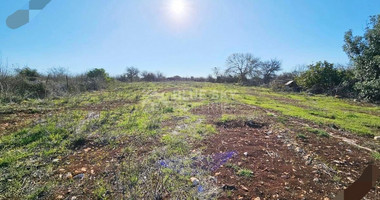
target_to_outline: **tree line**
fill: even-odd
[[[104,89],[117,82],[130,82],[145,81],[149,82],[170,81],[192,81],[222,83],[236,83],[248,86],[263,86],[283,91],[305,91],[310,93],[334,95],[359,99],[378,103],[380,98],[380,15],[370,17],[370,21],[363,36],[353,36],[351,29],[345,33],[343,49],[351,60],[349,66],[344,66],[323,61],[300,67],[292,72],[277,73],[282,69],[281,62],[277,58],[264,61],[250,53],[234,53],[228,57],[224,68],[213,67],[213,74],[206,77],[183,77],[179,76],[167,77],[160,72],[141,71],[135,67],[127,67],[124,74],[112,78],[103,68],[96,68],[80,75],[70,75],[65,69],[59,68],[52,69],[46,74],[39,73],[36,69],[25,67],[11,71],[8,67],[0,64],[0,102],[16,102],[31,98],[37,98],[56,97],[88,91]],[[292,85],[285,84],[291,81]]]

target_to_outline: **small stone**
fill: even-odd
[[[376,140],[380,141],[380,136],[376,136],[375,135],[374,140]]]
[[[217,183],[217,179],[213,176],[210,176],[209,179],[211,181],[214,183]]]
[[[54,163],[58,163],[59,161],[58,157],[57,159],[53,159],[52,163],[53,162]]]
[[[195,186],[199,184],[199,180],[197,178],[193,177],[191,177],[190,180],[192,182],[193,186]]]
[[[246,152],[242,153],[246,156],[248,156],[248,152]]]
[[[319,179],[318,178],[314,178],[313,181],[315,182],[319,182]]]
[[[61,200],[59,199],[64,199],[64,197],[62,195],[58,195],[56,199]]]
[[[270,131],[269,131],[265,134],[270,135],[274,132]]]
[[[322,200],[331,200],[327,197],[326,197]]]
[[[82,172],[86,172],[87,170],[87,168],[83,167],[81,169]]]
[[[234,185],[230,185],[227,184],[223,185],[222,189],[223,187],[223,190],[237,190],[237,189]]]
[[[241,187],[243,190],[248,192],[249,191],[248,188],[243,185],[241,185]]]
[[[72,200],[76,200],[77,198],[78,197],[74,196],[70,199]]]
[[[73,177],[71,173],[69,171],[65,176],[66,179],[71,179]]]
[[[297,153],[302,153],[303,151],[300,147],[296,147],[295,150]]]
[[[261,200],[260,197],[255,197],[257,198],[251,199],[254,200]]]
[[[82,180],[85,176],[82,172],[81,174],[79,174],[73,177],[74,179],[78,180]]]
[[[65,169],[61,168],[60,170],[59,168],[59,172],[65,172]]]
[[[215,175],[216,176],[220,175],[221,173],[220,172],[216,172]]]

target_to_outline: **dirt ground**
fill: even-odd
[[[291,117],[282,117],[278,113],[257,107],[240,104],[233,104],[211,103],[210,105],[193,108],[191,113],[206,117],[207,123],[215,125],[217,133],[207,137],[194,146],[194,150],[202,149],[202,154],[206,156],[219,154],[227,152],[234,152],[233,157],[221,166],[211,170],[211,176],[215,177],[217,186],[220,190],[219,199],[247,199],[251,200],[268,199],[333,199],[337,193],[347,187],[357,179],[369,164],[374,163],[380,166],[380,162],[373,159],[370,151],[380,151],[379,143],[369,142],[368,138],[357,136],[334,127],[326,126]],[[125,157],[123,150],[133,137],[117,138],[121,142],[116,145],[111,145],[95,142],[96,138],[87,138],[79,148],[74,148],[74,153],[60,158],[56,161],[52,160],[54,164],[54,180],[75,180],[75,187],[63,184],[56,188],[54,193],[47,195],[47,199],[60,199],[67,197],[75,196],[81,199],[86,199],[86,195],[94,191],[99,177],[103,177],[105,181],[114,182],[115,173],[120,171],[120,163]],[[3,131],[12,131],[24,126],[31,121],[45,117],[55,111],[32,112],[24,111],[2,114],[10,118],[0,118],[0,126]],[[116,109],[121,105],[133,103],[128,101],[112,101],[105,104],[97,104],[75,107],[80,110],[90,111],[95,114],[105,110]],[[155,138],[149,138],[140,144],[136,144],[136,155],[143,157],[151,152],[155,146],[163,145]],[[180,125],[186,117],[173,117],[162,122],[162,126],[169,129]],[[364,199],[380,199],[380,184],[376,185]],[[305,131],[309,128],[325,130],[331,137],[324,137]],[[251,118],[238,117],[234,119],[225,121],[220,120],[223,115],[238,116],[255,116]],[[116,197],[121,194],[110,194],[105,195]],[[253,173],[239,174],[243,170]],[[51,177],[45,179],[35,181],[48,181]]]
[[[301,138],[296,136],[303,128],[298,121],[288,120],[284,126],[278,126],[275,118],[263,115],[255,121],[244,121],[238,120],[221,123],[216,120],[223,114],[240,114],[264,111],[254,107],[242,105],[229,106],[216,104],[194,109],[192,113],[205,115],[210,123],[215,123],[219,133],[206,139],[201,146],[205,146],[204,154],[208,155],[216,153],[234,151],[238,153],[229,162],[212,173],[217,178],[218,183],[224,190],[220,199],[332,199],[339,192],[355,181],[369,164],[375,162],[370,153],[347,143],[334,137],[320,137],[314,134],[308,134]],[[378,184],[365,198],[370,199],[375,199],[380,196],[380,188]],[[250,176],[238,176],[239,169],[247,169],[253,172]],[[304,121],[302,126],[307,126]]]

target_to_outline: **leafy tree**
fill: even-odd
[[[245,54],[239,53],[235,53],[228,57],[227,61],[226,62],[227,67],[226,72],[227,75],[236,76],[238,76],[240,82],[246,82],[247,80],[247,75],[251,74],[254,70],[258,69],[260,65],[260,59],[255,57],[251,54],[247,53]]]
[[[364,36],[353,36],[352,30],[346,31],[344,39],[345,43],[343,47],[345,51],[353,63],[355,67],[354,73],[357,80],[358,80],[355,85],[355,89],[359,92],[359,97],[372,101],[380,101],[380,35],[380,15],[370,17],[370,22],[367,27]]]
[[[97,78],[105,80],[109,79],[109,76],[108,75],[103,68],[96,68],[92,70],[87,73],[87,77],[92,78]]]
[[[87,91],[88,90],[97,90],[101,89],[106,88],[108,83],[112,80],[103,68],[96,68],[88,72],[87,73],[86,75],[88,79],[85,87]]]

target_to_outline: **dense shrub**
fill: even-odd
[[[109,78],[108,74],[106,73],[104,69],[100,68],[96,68],[88,72],[87,73],[87,77],[92,78],[98,78],[106,80]]]
[[[26,67],[22,69],[17,69],[18,75],[22,78],[30,80],[28,81],[33,81],[37,80],[37,78],[41,75],[36,71],[38,70],[32,69],[28,68],[30,67]]]
[[[354,70],[350,68],[351,69],[338,69],[338,71],[340,78],[340,83],[336,86],[334,87],[334,91],[333,91],[335,95],[340,95],[338,96],[345,97],[356,98],[357,96],[357,92],[354,88],[354,86],[357,81],[354,74]]]
[[[37,70],[31,69],[29,67],[25,67],[25,68],[16,70],[17,74],[12,80],[12,84],[14,84],[14,94],[18,96],[21,96],[21,98],[44,98],[46,94],[46,88],[44,83],[39,78],[41,77]]]
[[[322,62],[317,62],[316,64],[312,64],[308,66],[308,70],[300,74],[300,76],[296,78],[297,84],[310,92],[315,93],[329,93],[329,94],[333,93],[334,88],[340,84],[342,80],[341,76],[338,70],[334,68],[334,64],[333,64],[326,61]]]
[[[111,79],[104,69],[100,68],[96,68],[88,72],[87,73],[86,75],[88,79],[87,82],[86,86],[86,90],[97,90],[106,88],[107,84],[107,83],[111,81]]]
[[[112,78],[110,78],[104,69],[94,69],[85,74],[76,76],[69,76],[64,69],[53,69],[46,75],[38,73],[37,70],[27,67],[20,69],[16,69],[14,73],[9,72],[5,67],[0,65],[0,102],[19,102],[25,99],[32,98],[37,98],[56,97],[92,90],[98,90],[106,88],[112,82]]]

